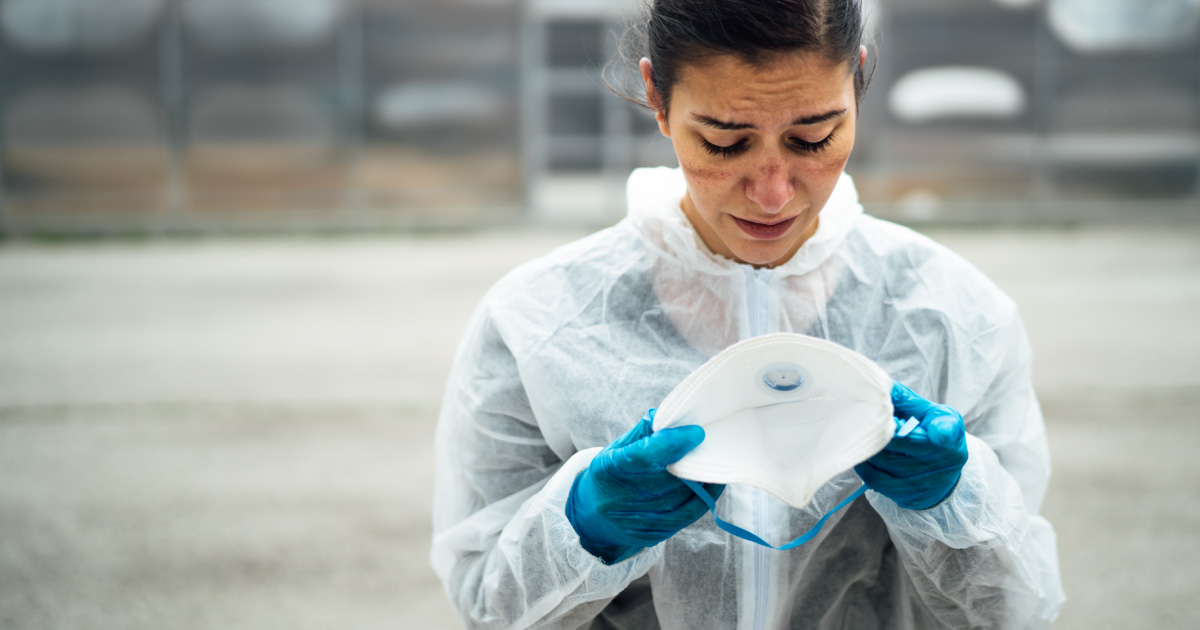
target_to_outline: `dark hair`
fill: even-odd
[[[782,52],[816,51],[835,63],[850,61],[854,69],[856,98],[860,102],[866,91],[872,71],[859,66],[859,50],[866,41],[862,0],[645,0],[639,15],[623,34],[618,55],[606,67],[606,74],[617,78],[605,81],[617,95],[647,109],[652,109],[643,96],[643,84],[637,64],[642,57],[648,57],[653,65],[653,83],[664,111],[668,109],[672,92],[683,66],[720,54],[732,54],[751,64],[763,64]]]

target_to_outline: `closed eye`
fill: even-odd
[[[814,143],[807,142],[798,138],[791,138],[790,142],[796,149],[813,153],[818,153],[826,149],[832,142],[834,134],[830,133],[826,138]]]
[[[724,157],[733,157],[743,152],[746,148],[748,143],[746,139],[740,140],[732,145],[726,146],[717,145],[709,142],[703,138],[700,138],[701,145],[710,155]]]

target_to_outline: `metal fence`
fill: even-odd
[[[671,152],[646,115],[608,93],[598,75],[632,0],[0,0],[0,228],[9,233],[127,231],[363,229],[415,225],[457,226],[518,221],[605,223],[621,216],[624,177],[633,166],[673,163]],[[850,167],[871,212],[909,220],[1023,220],[1194,219],[1200,212],[1200,0],[895,0],[871,3],[881,61],[859,124],[858,145]]]

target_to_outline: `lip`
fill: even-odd
[[[739,228],[750,237],[761,240],[769,240],[778,238],[784,235],[793,224],[798,217],[794,217],[771,224],[754,222],[743,219],[737,217],[733,217]]]

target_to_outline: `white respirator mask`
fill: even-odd
[[[744,530],[716,518],[715,504],[698,483],[743,484],[761,488],[797,509],[805,507],[825,483],[881,451],[898,432],[891,399],[892,379],[867,357],[832,342],[794,333],[777,333],[741,341],[713,357],[674,388],[658,408],[653,421],[654,430],[697,424],[705,429],[705,441],[667,469],[707,500],[719,525],[730,533],[769,546],[773,546]],[[828,513],[808,534],[778,549],[792,548],[814,537],[827,517],[865,492],[864,486]],[[899,428],[901,436],[910,432],[918,423],[913,419]]]

